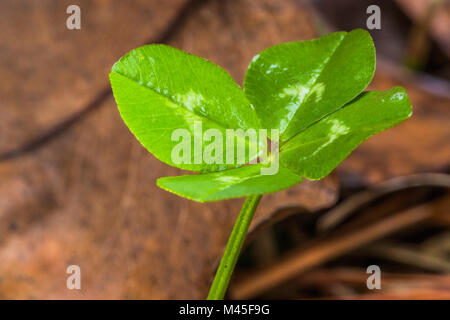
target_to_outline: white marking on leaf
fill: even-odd
[[[201,94],[193,92],[195,91],[190,90],[190,91],[184,94],[177,94],[176,96],[176,100],[178,101],[189,110],[193,112],[196,111],[202,114],[204,114],[206,111],[204,107],[205,101],[204,96]]]

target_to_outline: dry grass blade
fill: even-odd
[[[344,201],[328,212],[318,221],[318,231],[323,232],[330,230],[350,215],[356,212],[357,209],[377,199],[384,195],[397,191],[409,188],[423,186],[433,186],[450,188],[450,175],[435,173],[426,173],[424,174],[419,174],[394,178],[381,183],[377,184],[370,188],[352,196]]]
[[[327,298],[334,299],[450,299],[450,275],[438,275],[417,273],[405,274],[383,272],[381,290],[377,290],[369,292],[366,284],[368,275],[365,269],[353,268],[324,268],[309,272],[295,281],[299,289],[311,289],[323,292]],[[303,298],[303,296],[298,296],[298,298]]]
[[[429,203],[401,212],[377,222],[358,229],[354,229],[341,235],[331,236],[319,241],[305,249],[297,249],[286,256],[278,263],[256,272],[239,282],[234,284],[230,289],[230,296],[235,299],[246,299],[251,298],[292,278],[313,267],[330,260],[344,253],[362,246],[372,241],[386,236],[403,229],[410,227],[431,217],[434,213],[436,209],[436,205],[440,208],[440,202],[436,203]]]
[[[367,250],[367,252],[379,257],[385,258],[397,262],[419,267],[426,270],[443,273],[450,274],[450,263],[444,257],[434,254],[423,252],[418,247],[412,247],[402,246],[387,242],[385,243],[380,243],[370,246]]]

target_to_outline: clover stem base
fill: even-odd
[[[247,197],[242,207],[232,231],[217,271],[207,298],[209,300],[222,300],[224,297],[241,250],[251,222],[262,195],[252,195]]]

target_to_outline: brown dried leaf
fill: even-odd
[[[0,298],[205,298],[214,270],[243,200],[201,204],[179,198],[155,187],[156,177],[180,174],[178,170],[165,165],[146,152],[128,131],[119,116],[111,96],[103,105],[85,117],[69,130],[38,151],[10,162],[0,164],[0,199],[7,198],[0,216],[2,224],[8,226],[19,217],[24,222],[6,230],[0,241]],[[228,69],[237,80],[241,81],[247,64],[256,52],[277,42],[314,38],[315,34],[308,12],[294,0],[270,1],[245,0],[241,1],[211,1],[191,17],[170,44],[210,59]],[[179,2],[164,1],[158,4],[144,0],[140,6],[118,5],[121,10],[103,13],[106,20],[89,28],[120,31],[120,40],[99,41],[106,35],[102,32],[91,40],[72,40],[80,47],[66,61],[47,65],[48,71],[38,69],[32,79],[40,82],[33,101],[48,114],[66,115],[64,108],[74,110],[106,80],[105,73],[113,61],[136,44],[135,27],[160,33],[159,23],[145,27],[155,19],[147,18],[150,11],[157,21],[168,19],[164,12]],[[331,205],[337,199],[334,184],[324,181],[327,190],[322,192],[321,184],[306,183],[283,195],[269,196],[263,202],[264,209],[257,213],[257,219],[286,204],[314,209]],[[23,129],[27,134],[13,133],[1,143],[9,146],[11,139],[23,139],[36,130],[53,122],[45,120],[37,125],[12,124],[14,119],[22,119],[24,113],[17,111],[24,98],[9,93],[10,119],[5,122],[6,130]],[[82,290],[67,290],[65,269],[71,264],[80,265],[82,273]],[[91,52],[94,41],[98,41],[96,52],[90,59],[91,68],[75,63],[74,70],[65,68],[66,63],[86,50]],[[69,70],[88,73],[86,77],[96,79],[70,88],[63,94],[55,88],[56,82],[79,81],[79,73],[68,75]],[[60,47],[51,36],[45,43],[50,56],[71,50],[71,43]],[[45,7],[28,11],[50,30],[53,20],[46,18]],[[23,38],[32,39],[35,35],[31,29],[23,29]],[[17,71],[6,74],[16,84]],[[107,54],[98,67],[99,52]],[[29,64],[30,72],[41,67]],[[108,25],[106,21],[114,21],[115,27]],[[5,43],[16,41],[11,36]],[[50,73],[55,80],[47,81]],[[31,58],[32,52],[27,51],[26,56]]]

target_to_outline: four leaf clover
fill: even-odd
[[[254,57],[248,68],[242,90],[225,70],[204,59],[165,45],[157,44],[143,46],[128,53],[113,66],[110,79],[114,95],[122,118],[130,130],[143,145],[160,160],[170,165],[199,174],[160,178],[156,181],[158,186],[175,194],[194,200],[203,202],[270,193],[291,187],[306,178],[316,180],[325,177],[360,144],[371,136],[403,121],[411,116],[411,104],[404,89],[396,87],[386,91],[363,92],[372,79],[375,69],[375,48],[369,33],[359,28],[350,32],[335,32],[314,40],[285,43],[268,48]],[[261,168],[268,165],[263,163],[244,165],[236,162],[207,163],[203,160],[184,163],[175,163],[170,156],[177,142],[172,139],[174,130],[183,129],[195,136],[195,124],[201,122],[203,130],[214,129],[221,133],[225,140],[227,129],[267,129],[270,138],[271,128],[279,131],[279,169],[275,175],[261,175]],[[246,163],[257,158],[265,144],[259,141],[257,148],[252,148],[251,141],[245,140]],[[191,143],[192,150],[203,152],[209,146],[194,139]]]

